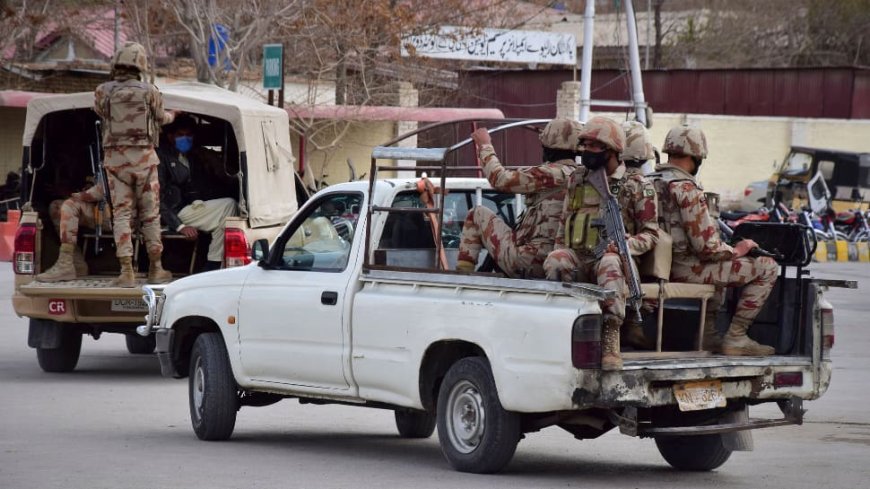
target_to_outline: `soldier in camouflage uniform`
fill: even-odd
[[[175,113],[163,111],[162,96],[156,87],[139,79],[147,70],[147,60],[144,48],[137,43],[127,42],[114,56],[112,67],[112,80],[97,87],[95,94],[95,110],[103,121],[104,164],[114,212],[114,234],[121,271],[113,285],[123,287],[135,287],[136,281],[132,265],[133,254],[131,220],[135,208],[149,257],[148,283],[164,283],[171,280],[171,273],[161,267],[162,244],[159,209],[160,196],[157,166],[159,161],[155,151],[161,125],[172,122]]]
[[[677,282],[714,284],[717,292],[708,305],[708,313],[705,319],[703,342],[704,349],[729,355],[772,355],[774,348],[759,344],[747,336],[748,329],[773,288],[778,275],[778,265],[770,258],[745,256],[758,245],[752,240],[742,240],[733,247],[721,241],[718,227],[709,214],[704,192],[694,178],[707,153],[706,138],[700,129],[682,126],[671,129],[666,137],[663,152],[669,155],[668,163],[656,167],[656,173],[651,175],[659,195],[661,224],[663,229],[671,233],[673,238],[673,260],[670,280]],[[725,287],[743,287],[734,316],[724,339],[720,339],[715,330],[715,318],[724,301]]]
[[[67,200],[56,200],[51,203],[49,213],[60,238],[61,243],[59,256],[54,265],[45,272],[35,276],[36,280],[42,282],[57,282],[71,280],[88,275],[88,267],[83,255],[77,247],[78,228],[80,224],[92,228],[96,227],[96,216],[97,203],[103,199],[103,192],[100,186],[95,185],[81,192],[74,193]],[[105,231],[111,231],[111,218],[107,219],[103,218],[103,226]]]
[[[526,211],[514,231],[490,210],[482,206],[475,207],[468,215],[463,226],[456,270],[474,272],[482,245],[484,246],[505,274],[514,278],[544,278],[543,263],[548,253],[552,250],[561,214],[565,183],[575,167],[579,133],[582,126],[576,121],[568,119],[553,119],[544,129],[540,135],[545,163],[531,168],[514,170],[505,168],[497,158],[488,131],[483,127],[471,134],[479,149],[479,159],[484,164],[483,171],[493,188],[502,192],[526,194]]]
[[[620,204],[623,211],[623,217],[628,234],[634,235],[639,223],[649,226],[653,220],[657,236],[658,228],[657,218],[658,214],[656,193],[652,182],[643,175],[642,166],[648,161],[655,158],[655,153],[646,127],[638,121],[626,121],[621,124],[627,138],[625,148],[619,158],[625,166],[625,173],[623,194],[633,196],[633,198],[620,199]],[[655,348],[655,341],[644,334],[641,324],[632,317],[627,317],[621,330],[623,342],[634,347],[648,350]],[[628,200],[635,203],[636,207],[632,210],[629,206]]]
[[[605,117],[593,117],[586,124],[580,136],[580,143],[584,148],[581,158],[582,165],[570,178],[555,249],[545,260],[544,267],[547,278],[551,280],[592,282],[615,293],[614,297],[603,302],[602,370],[616,370],[622,367],[620,352],[620,329],[625,317],[625,296],[626,286],[622,261],[612,245],[600,258],[596,258],[595,249],[598,244],[598,233],[595,224],[600,217],[604,200],[587,180],[589,173],[604,167],[611,192],[618,198],[626,231],[631,256],[639,256],[653,248],[658,238],[657,209],[654,193],[644,192],[644,187],[626,177],[626,168],[618,160],[625,147],[625,133],[617,122]]]

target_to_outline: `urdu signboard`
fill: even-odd
[[[446,25],[436,34],[413,35],[404,38],[402,48],[402,56],[414,55],[423,57],[460,60],[529,63],[539,63],[565,65],[576,65],[576,40],[574,34],[497,29],[471,29]]]

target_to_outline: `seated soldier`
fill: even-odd
[[[677,282],[712,284],[716,286],[716,293],[708,306],[703,335],[703,349],[733,355],[758,356],[773,355],[773,347],[759,344],[747,336],[748,329],[771,292],[778,275],[778,266],[772,258],[746,256],[758,245],[751,239],[742,240],[732,247],[721,240],[718,226],[710,216],[704,192],[695,178],[708,152],[705,134],[699,129],[684,126],[672,128],[666,136],[663,152],[669,154],[667,163],[657,166],[655,173],[649,176],[656,182],[662,226],[673,237],[673,260],[670,280]],[[715,329],[715,319],[724,301],[725,287],[742,287],[732,321],[724,339],[719,337]]]
[[[97,204],[103,197],[103,191],[100,186],[94,185],[86,190],[74,193],[66,200],[54,200],[50,206],[50,215],[60,238],[61,243],[59,256],[54,265],[45,272],[35,276],[36,280],[42,282],[55,282],[71,280],[82,277],[88,274],[88,266],[81,251],[77,247],[78,228],[80,224],[90,228],[96,228],[96,215]],[[106,215],[102,216],[102,230],[106,233],[106,237],[113,240],[112,234],[112,220],[106,207]]]
[[[504,273],[511,278],[544,278],[543,262],[553,247],[562,210],[565,182],[574,170],[581,127],[579,122],[567,119],[553,119],[542,131],[540,138],[543,149],[544,164],[524,169],[511,169],[503,167],[497,157],[488,131],[484,128],[477,129],[471,136],[479,147],[479,159],[483,165],[483,172],[496,191],[526,194],[526,210],[514,231],[486,207],[478,206],[468,213],[462,231],[456,270],[474,272],[481,248],[484,246]]]
[[[163,146],[159,149],[160,211],[162,222],[172,231],[178,232],[191,240],[198,239],[198,231],[212,233],[208,252],[206,270],[213,270],[221,268],[224,256],[224,230],[226,218],[237,215],[237,204],[234,199],[226,196],[232,184],[231,178],[224,175],[220,160],[214,152],[196,144],[194,137],[196,122],[190,115],[180,115],[166,129],[170,149]]]

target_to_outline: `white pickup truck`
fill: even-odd
[[[802,423],[802,401],[816,399],[827,390],[831,374],[830,348],[833,342],[833,313],[821,293],[826,286],[855,284],[814,281],[799,267],[784,267],[781,279],[750,334],[778,349],[773,357],[728,357],[711,355],[695,347],[700,306],[693,300],[669,300],[663,309],[664,337],[656,351],[625,351],[624,369],[610,373],[600,370],[600,304],[608,292],[593,285],[502,278],[498,273],[451,273],[463,219],[473,204],[485,204],[513,223],[516,209],[515,197],[492,191],[485,180],[474,178],[441,179],[449,192],[435,201],[444,217],[424,206],[418,178],[345,183],[320,191],[294,216],[270,248],[264,240],[253,244],[254,263],[244,267],[191,276],[161,288],[146,288],[150,312],[141,334],[156,332],[158,356],[164,376],[189,377],[189,404],[194,432],[203,440],[229,439],[241,406],[263,406],[288,397],[315,404],[337,403],[394,410],[400,437],[429,437],[437,425],[442,452],[456,470],[483,473],[497,471],[510,461],[522,436],[555,424],[579,439],[595,438],[614,428],[629,436],[653,437],[666,461],[680,470],[711,470],[723,464],[734,450],[751,450],[750,429]],[[777,402],[784,415],[779,419],[749,419],[749,406]],[[647,329],[655,331],[663,323],[648,315]],[[395,152],[396,158],[414,158],[413,151]],[[438,159],[420,149],[419,159]]]

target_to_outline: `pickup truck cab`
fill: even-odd
[[[147,309],[140,288],[116,288],[108,284],[119,272],[112,233],[103,229],[101,237],[92,229],[80,228],[78,245],[90,270],[88,275],[73,281],[41,284],[33,277],[51,266],[59,253],[59,238],[49,213],[51,205],[92,184],[92,165],[99,163],[93,92],[37,97],[28,104],[24,135],[22,202],[26,202],[16,237],[13,261],[15,289],[12,301],[16,314],[29,318],[28,346],[35,348],[40,367],[47,372],[66,372],[76,368],[84,334],[99,338],[102,333],[124,333],[130,353],[151,353],[155,348],[154,336],[138,336],[135,331]],[[297,208],[287,112],[232,92],[205,84],[187,83],[161,87],[165,108],[189,113],[199,123],[193,138],[210,153],[227,177],[221,193],[209,198],[230,197],[238,203],[238,217],[228,217],[225,223],[225,268],[250,262],[250,242],[263,238],[272,239]],[[189,241],[180,234],[163,229],[163,264],[176,278],[199,272],[205,263],[210,235],[201,232],[199,240]],[[134,264],[140,272],[147,270],[147,257],[136,236]],[[144,274],[139,272],[140,283],[144,283]]]
[[[579,439],[593,439],[615,428],[628,436],[654,437],[665,460],[678,469],[711,470],[725,462],[734,450],[751,450],[750,430],[756,428],[802,423],[802,401],[821,397],[830,383],[834,314],[822,295],[824,287],[838,284],[811,279],[803,272],[784,274],[750,334],[778,349],[773,357],[725,357],[698,351],[696,337],[701,308],[696,300],[669,300],[646,316],[647,327],[665,335],[656,351],[625,352],[622,371],[601,371],[599,302],[609,294],[595,285],[505,278],[482,263],[478,273],[460,273],[453,270],[462,222],[473,205],[486,205],[513,224],[518,206],[515,196],[495,193],[484,179],[440,177],[433,205],[424,195],[431,182],[427,178],[377,179],[377,171],[397,168],[378,164],[375,159],[442,161],[451,148],[411,149],[380,147],[374,150],[371,181],[334,185],[313,196],[280,233],[271,248],[263,240],[253,245],[254,264],[190,277],[164,287],[146,287],[150,312],[141,334],[156,332],[158,356],[164,376],[189,377],[189,403],[193,430],[203,440],[229,439],[241,406],[263,406],[290,397],[306,403],[336,403],[393,410],[400,437],[429,437],[437,426],[441,448],[450,466],[464,472],[495,472],[509,462],[523,434],[556,425]],[[782,419],[748,419],[749,406],[777,402],[783,413]]]

